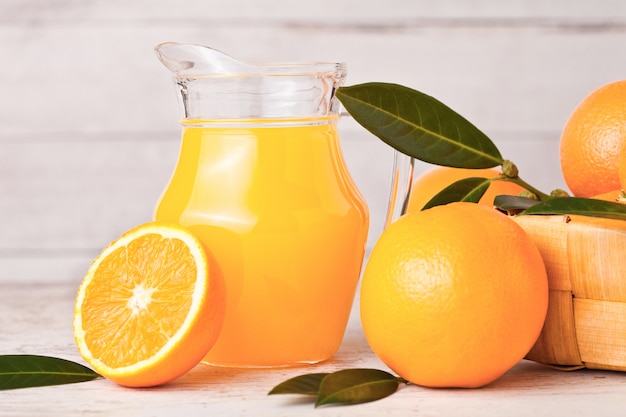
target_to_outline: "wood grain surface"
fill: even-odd
[[[355,367],[388,370],[369,348],[359,323],[357,301],[342,346],[333,359],[313,367],[287,368],[270,370],[218,368],[200,365],[181,378],[165,386],[148,389],[134,389],[124,388],[104,379],[69,385],[3,391],[0,395],[0,413],[3,417],[42,416],[53,417],[88,416],[174,416],[201,417],[210,415],[227,416],[376,416],[387,415],[410,416],[490,416],[533,417],[623,416],[626,393],[626,374],[620,372],[587,370],[564,372],[524,360],[497,381],[481,389],[431,389],[411,385],[401,386],[398,392],[390,397],[373,403],[351,406],[331,406],[314,409],[310,400],[296,396],[267,396],[268,391],[275,385],[291,377],[310,372],[326,372]],[[77,287],[72,284],[4,284],[0,289],[0,354],[16,353],[50,355],[83,363],[74,344],[71,329],[74,297]]]

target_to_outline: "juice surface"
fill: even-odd
[[[320,123],[304,123],[285,126],[274,126],[258,121],[229,126],[207,123],[185,127],[178,165],[155,213],[155,220],[176,222],[188,227],[202,240],[224,277],[227,295],[227,310],[222,333],[204,361],[225,366],[284,366],[322,361],[332,356],[340,345],[349,315],[363,259],[368,227],[368,210],[347,171],[339,146],[334,120],[324,120]]]

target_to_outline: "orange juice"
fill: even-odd
[[[155,212],[156,221],[175,221],[190,228],[203,242],[226,280],[227,310],[222,332],[204,361],[217,365],[245,367],[275,367],[318,362],[333,356],[341,343],[351,308],[363,259],[368,227],[368,209],[348,173],[340,148],[336,127],[337,116],[305,120],[268,121],[254,120],[233,122],[185,121],[178,164]]]

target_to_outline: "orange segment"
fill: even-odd
[[[177,225],[149,223],[131,230],[105,248],[92,264],[79,289],[76,300],[73,331],[80,354],[102,375],[122,385],[135,386],[154,386],[173,380],[192,369],[209,350],[217,338],[223,319],[225,298],[222,279],[216,268],[210,268],[206,253],[201,244],[189,231]]]

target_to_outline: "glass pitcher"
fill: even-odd
[[[215,365],[239,367],[276,367],[318,362],[330,358],[340,346],[345,331],[362,265],[369,224],[368,208],[349,174],[343,158],[336,127],[339,116],[339,104],[333,94],[346,77],[345,65],[336,63],[273,65],[255,65],[243,63],[208,47],[187,44],[165,43],[155,47],[159,59],[172,72],[183,111],[181,147],[176,167],[155,211],[155,221],[177,222],[187,227],[199,237],[223,274],[227,293],[225,322],[217,342],[203,361]]]
[[[385,228],[400,217],[406,213],[409,204],[415,172],[416,159],[409,156],[399,151],[394,149],[393,153],[394,157],[393,159],[392,180],[386,218],[384,225]]]

